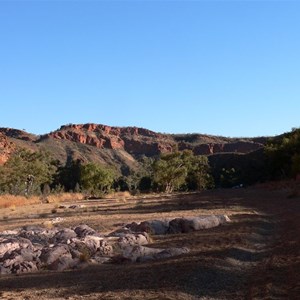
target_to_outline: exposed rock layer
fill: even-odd
[[[157,235],[175,233],[184,233],[214,227],[230,221],[227,216],[200,216],[196,217],[168,219],[169,220],[155,220],[129,224],[123,228],[104,236],[88,226],[83,224],[72,228],[57,228],[49,229],[37,226],[27,226],[20,229],[9,231],[0,232],[0,274],[15,274],[33,272],[44,269],[61,271],[67,269],[78,268],[90,263],[119,262],[140,262],[154,260],[163,259],[188,253],[189,249],[185,247],[175,247],[163,249],[159,248],[153,248],[145,246],[151,241],[147,232]]]
[[[189,135],[174,135],[157,133],[146,129],[134,127],[112,127],[104,125],[90,124],[82,124],[80,125],[69,125],[63,126],[58,130],[41,137],[41,139],[50,138],[73,141],[73,142],[87,144],[98,148],[115,149],[123,149],[129,153],[135,155],[143,154],[149,156],[157,155],[163,152],[170,152],[174,149],[178,148],[180,150],[191,149],[195,154],[202,155],[207,155],[217,153],[229,152],[246,153],[262,148],[263,144],[253,139],[232,139],[219,137],[212,140],[212,136],[198,135],[191,141],[189,141]]]
[[[0,165],[5,163],[9,158],[11,154],[14,150],[15,147],[14,147],[13,143],[9,142],[8,138],[4,134],[0,132]]]
[[[8,128],[0,128],[0,164],[5,162],[8,158],[12,151],[8,149],[7,143],[12,145],[28,148],[35,151],[39,148],[45,148],[52,153],[53,157],[63,162],[70,158],[85,161],[94,161],[113,165],[120,169],[137,168],[137,160],[142,154],[150,157],[165,153],[171,152],[175,149],[184,150],[191,150],[197,155],[211,155],[219,153],[240,153],[244,154],[254,151],[263,147],[267,138],[242,138],[238,139],[212,136],[199,134],[180,134],[174,135],[157,133],[146,129],[134,127],[114,127],[98,124],[82,124],[72,125],[64,125],[59,129],[53,132],[40,136],[29,134],[24,131]]]

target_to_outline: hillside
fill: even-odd
[[[138,167],[138,161],[142,156],[152,157],[163,153],[170,152],[174,149],[183,150],[190,149],[197,155],[211,155],[228,153],[245,154],[255,151],[262,148],[266,142],[267,138],[231,138],[200,134],[167,134],[157,133],[146,129],[134,127],[114,127],[98,124],[71,124],[62,126],[58,130],[39,136],[34,135],[21,130],[6,128],[0,128],[0,163],[4,163],[9,157],[12,152],[19,147],[30,149],[34,151],[41,149],[46,149],[56,159],[64,163],[69,159],[78,159],[82,161],[93,161],[114,166],[123,173],[126,174],[129,169],[134,169]]]

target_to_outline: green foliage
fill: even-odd
[[[153,165],[154,173],[154,180],[159,186],[163,190],[169,194],[175,190],[179,189],[179,187],[185,183],[185,179],[188,171],[186,166],[184,160],[183,156],[181,152],[175,152],[168,154],[162,154],[159,160],[155,161]]]
[[[295,176],[299,174],[300,174],[300,153],[295,153],[292,157],[292,162],[291,171],[293,176]]]
[[[93,195],[100,195],[106,193],[110,191],[114,182],[115,176],[113,171],[98,164],[93,163],[89,163],[81,166],[80,173],[80,182],[83,189],[84,190]]]
[[[179,151],[167,154],[162,154],[160,158],[154,162],[153,167],[153,176],[154,182],[158,185],[160,189],[166,191],[164,192],[170,193],[176,190],[185,189],[191,190],[189,189],[199,190],[208,188],[211,183],[211,178],[208,173],[209,167],[207,157],[201,156],[196,156],[190,151],[186,150],[181,152]]]
[[[100,194],[107,193],[111,189],[115,176],[113,171],[102,166],[91,163],[84,165],[79,161],[68,161],[65,166],[61,166],[57,161],[53,161],[47,152],[32,152],[22,149],[14,153],[4,166],[0,166],[0,191],[13,194],[23,194],[27,195],[34,194],[40,194],[46,197],[51,192],[73,191],[78,192],[81,188],[90,193],[94,194]]]
[[[155,159],[151,157],[143,156],[139,161],[140,166],[140,170],[138,172],[140,175],[140,177],[149,176],[149,177],[153,176],[153,164],[155,160]]]
[[[32,152],[24,149],[20,149],[14,153],[4,166],[0,167],[0,187],[2,191],[17,195],[22,194],[41,193],[41,189],[43,185],[51,183],[57,168],[57,162],[52,159],[47,152]]]
[[[127,176],[126,180],[127,186],[129,191],[136,191],[138,189],[139,183],[141,179],[141,174],[142,173],[133,171]]]
[[[213,188],[214,186],[213,179],[211,175],[210,174],[210,168],[208,160],[209,159],[205,156],[197,156],[191,155],[189,158],[188,170],[188,174],[186,179],[187,185],[188,190],[203,190],[209,188]]]
[[[129,191],[135,193],[140,191],[145,192],[150,192],[152,187],[153,170],[153,166],[154,158],[143,156],[138,160],[139,164],[139,168],[134,170],[128,169],[127,176],[122,176],[116,179],[113,186],[116,191]]]
[[[232,168],[228,169],[223,168],[220,176],[220,180],[221,186],[226,188],[231,187],[232,187],[238,184],[239,180],[239,178],[235,169],[236,168]]]
[[[289,178],[295,176],[300,173],[300,129],[295,128],[290,132],[285,134],[279,138],[274,138],[270,140],[265,148],[266,163],[269,177],[268,179],[276,179]]]
[[[81,161],[79,160],[68,160],[65,165],[66,166],[59,166],[53,182],[53,188],[54,188],[59,185],[63,186],[65,191],[71,191],[80,190],[80,185],[79,185],[81,173]]]
[[[150,192],[152,188],[152,178],[149,176],[143,176],[140,180],[138,188],[141,192]]]
[[[120,177],[115,179],[114,184],[113,182],[113,187],[115,191],[128,191],[129,189],[128,183],[127,181],[127,177],[123,176]]]

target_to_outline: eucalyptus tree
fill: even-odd
[[[168,193],[181,189],[191,189],[198,190],[207,188],[208,184],[211,180],[208,173],[209,171],[209,166],[207,157],[201,156],[195,156],[192,151],[186,150],[184,151],[178,151],[171,153],[166,154],[162,154],[159,159],[154,162],[153,167],[153,174],[154,182],[163,190]]]
[[[39,151],[33,152],[26,149],[20,149],[15,152],[5,164],[5,165],[0,168],[0,186],[2,191],[11,193],[12,194],[23,194],[28,195],[34,193],[40,193],[43,185],[47,184],[51,184],[54,175],[57,169],[57,161],[53,160],[47,152],[43,151]]]
[[[88,192],[93,195],[99,195],[107,193],[111,190],[113,184],[116,177],[114,171],[110,169],[99,164],[93,163],[89,163],[81,166],[80,175],[80,184],[83,190]]]

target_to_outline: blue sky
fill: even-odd
[[[31,133],[40,134],[54,130],[67,123],[97,123],[115,126],[136,126],[167,133],[204,133],[236,137],[280,134],[300,125],[300,1],[113,1],[0,1],[0,127],[11,127],[26,130]]]

